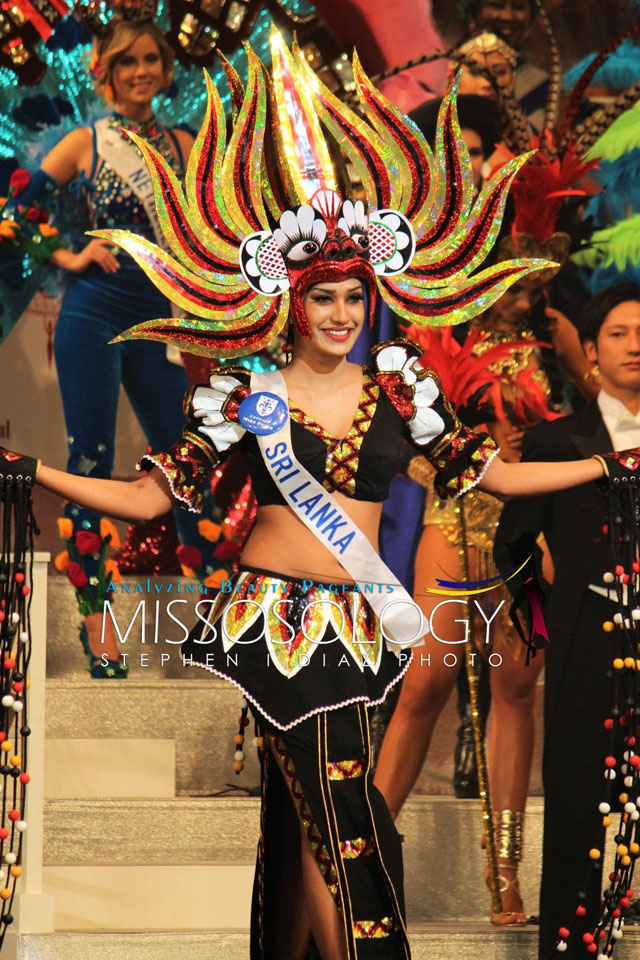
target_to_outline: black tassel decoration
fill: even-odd
[[[25,817],[25,798],[30,777],[27,772],[29,727],[28,722],[28,670],[31,654],[31,630],[30,615],[32,599],[34,533],[38,533],[33,513],[31,495],[32,479],[17,472],[0,477],[0,527],[1,531],[0,564],[0,792],[0,951],[6,930],[13,920],[12,909],[18,880],[22,873],[21,861],[23,835],[27,828]]]

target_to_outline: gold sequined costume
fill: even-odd
[[[505,416],[515,426],[532,427],[541,396],[549,403],[551,394],[549,382],[540,364],[540,351],[530,330],[526,330],[517,334],[520,341],[532,340],[531,346],[519,346],[508,355],[487,366],[499,382]],[[502,502],[489,494],[474,488],[464,499],[464,512],[467,546],[476,551],[476,566],[472,573],[472,579],[485,579],[497,574],[493,559],[493,545],[503,506]],[[451,546],[460,546],[461,539],[460,506],[458,501],[441,498],[434,489],[434,469],[422,458],[414,458],[409,465],[408,475],[427,489],[426,504],[423,519],[424,526],[437,526]],[[515,658],[519,651],[519,639],[513,630],[508,613],[510,599],[507,587],[500,587],[487,596],[494,608],[504,600],[497,623],[502,638]],[[473,356],[482,356],[496,344],[508,342],[510,338],[497,330],[483,331],[485,337],[474,345]]]

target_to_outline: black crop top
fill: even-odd
[[[403,339],[378,345],[373,352],[373,366],[363,367],[363,388],[352,425],[343,439],[334,438],[293,403],[289,403],[292,445],[297,459],[327,490],[374,503],[386,499],[392,478],[404,469],[417,452],[424,453],[437,470],[436,489],[441,497],[459,497],[480,480],[489,462],[498,453],[494,442],[485,434],[476,434],[463,425],[442,393],[438,378],[430,369],[413,368],[422,351],[416,343]],[[245,460],[259,506],[286,503],[264,463],[256,436],[246,431],[237,418],[240,403],[250,392],[250,372],[242,367],[224,366],[213,372],[208,386],[194,386],[185,395],[184,411],[187,422],[182,436],[167,453],[148,454],[137,464],[138,470],[155,464],[163,471],[179,504],[195,512],[200,512],[204,490],[214,467],[235,450],[240,450]]]

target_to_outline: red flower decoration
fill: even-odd
[[[25,168],[18,168],[13,173],[10,179],[9,186],[12,196],[16,196],[23,192],[29,183],[30,181],[30,174]]]
[[[230,540],[222,543],[216,548],[213,554],[216,560],[223,561],[235,558],[241,553],[241,545],[238,541]]]
[[[177,558],[180,564],[193,570],[202,567],[203,564],[201,552],[197,547],[181,545],[177,548],[176,553]]]
[[[49,214],[48,210],[42,209],[38,209],[38,220],[40,223],[44,223],[48,222]]]
[[[75,544],[78,550],[81,555],[94,554],[99,552],[102,544],[101,538],[94,532],[81,530],[76,533],[75,540]]]
[[[70,561],[67,571],[67,575],[70,582],[74,587],[80,589],[87,585],[88,579],[84,571],[80,565],[74,561]]]
[[[39,221],[39,213],[38,209],[34,207],[31,207],[26,210],[25,216],[28,221]]]

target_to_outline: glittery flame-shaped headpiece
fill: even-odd
[[[246,91],[228,64],[227,72],[237,113],[228,145],[225,118],[219,95],[206,73],[209,106],[190,156],[184,191],[164,159],[148,144],[131,134],[151,170],[157,212],[170,254],[148,240],[120,229],[95,232],[126,250],[168,298],[193,317],[147,321],[128,330],[117,339],[151,339],[173,343],[188,352],[221,357],[239,356],[262,349],[281,331],[290,314],[301,335],[309,336],[303,294],[315,282],[360,277],[368,288],[372,322],[376,289],[396,313],[419,324],[457,324],[483,311],[524,275],[549,265],[545,260],[519,259],[503,262],[469,278],[493,245],[499,229],[509,184],[529,155],[513,159],[497,172],[475,200],[471,165],[455,114],[455,81],[442,103],[434,156],[418,128],[375,90],[354,54],[353,72],[365,120],[339,101],[316,77],[299,50],[288,51],[279,33],[272,32],[272,77],[249,47]],[[352,164],[362,184],[367,203],[347,197],[348,183],[341,154]]]

